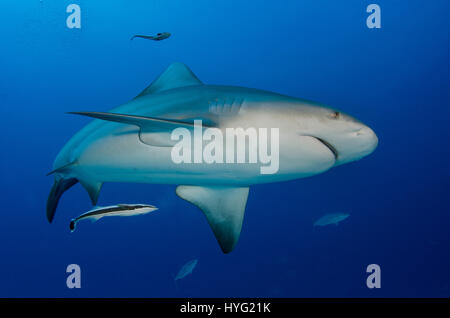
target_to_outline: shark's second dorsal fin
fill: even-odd
[[[202,83],[196,76],[185,64],[176,62],[172,64],[155,80],[145,89],[139,94],[136,98],[153,93],[181,87],[196,85],[201,85]]]
[[[234,187],[212,186],[195,186],[179,185],[176,190],[177,195],[186,200],[192,203],[201,209],[205,215],[210,225],[223,252],[228,253],[233,250],[239,238],[241,230],[249,189],[248,187]]]

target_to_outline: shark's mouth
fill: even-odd
[[[319,141],[331,151],[334,156],[336,162],[338,159],[339,154],[336,148],[332,145],[326,141],[320,138],[315,136],[311,136]]]

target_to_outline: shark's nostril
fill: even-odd
[[[371,149],[372,151],[376,148],[378,143],[378,139],[376,135],[372,129],[368,127],[364,127],[355,132],[355,136],[359,136],[366,143],[367,147]]]
[[[354,135],[356,136],[367,135],[371,133],[371,129],[366,127],[362,127],[358,129],[353,132]]]

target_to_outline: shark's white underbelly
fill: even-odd
[[[279,139],[285,141],[280,144],[280,152],[277,172],[273,174],[261,174],[261,167],[268,165],[258,161],[257,163],[182,163],[176,164],[172,159],[172,147],[158,147],[145,144],[140,141],[137,132],[130,131],[99,137],[79,146],[74,152],[72,160],[77,163],[73,170],[77,178],[93,180],[99,182],[127,182],[165,184],[200,184],[247,185],[290,180],[314,175],[327,170],[334,165],[334,158],[331,152],[313,137],[296,137],[295,141],[298,145],[292,145],[293,141],[286,135]]]

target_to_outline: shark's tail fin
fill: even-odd
[[[55,180],[51,190],[48,197],[46,209],[47,220],[51,223],[54,217],[55,213],[59,200],[63,193],[77,183],[79,181],[75,178],[70,178],[66,179],[62,178],[55,178]]]

